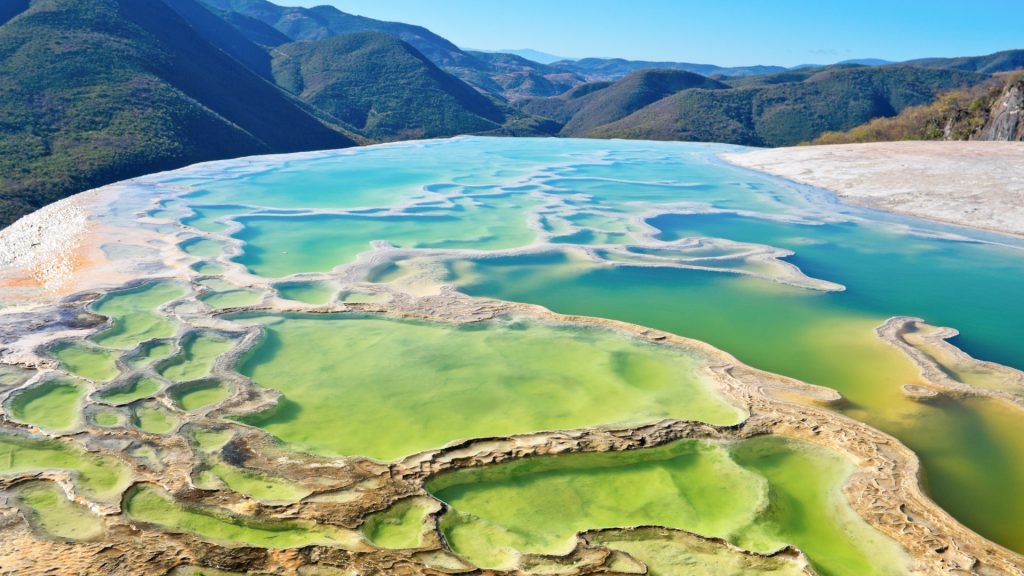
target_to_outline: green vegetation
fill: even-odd
[[[907,66],[829,68],[798,82],[722,90],[685,90],[646,107],[622,119],[586,132],[587,136],[606,138],[631,138],[667,140],[711,141],[760,146],[786,146],[808,141],[827,131],[846,130],[877,117],[893,116],[909,106],[925,104],[941,92],[978,84],[988,77],[980,74],[942,69],[924,69]]]
[[[993,103],[1012,85],[1019,84],[1024,90],[1024,75],[1016,74],[968,88],[949,91],[939,95],[932,103],[907,108],[895,117],[874,119],[867,123],[853,128],[845,132],[826,132],[813,141],[814,144],[832,144],[911,140],[966,140],[976,135],[987,123]]]
[[[515,136],[553,135],[711,141],[774,146],[812,140],[827,131],[841,131],[931,100],[939,92],[976,84],[987,74],[1019,67],[1024,51],[1010,51],[983,57],[915,61],[913,66],[864,67],[851,65],[790,71],[768,66],[730,68],[686,63],[593,59],[544,65],[509,54],[469,53],[422,27],[350,15],[331,7],[283,7],[259,0],[156,0],[9,0],[0,9],[0,171],[0,226],[66,195],[114,181],[205,160],[254,154],[345,147],[365,142],[478,133]],[[209,229],[222,228],[201,215],[188,222]]]
[[[516,105],[525,112],[550,118],[563,124],[560,135],[605,138],[706,141],[765,146],[791,145],[812,139],[829,130],[845,130],[876,117],[892,116],[909,106],[930,102],[938,93],[956,88],[964,88],[983,82],[988,76],[971,72],[903,66],[870,67],[858,66],[836,66],[823,69],[804,69],[731,80],[732,89],[722,83],[691,74],[649,70],[633,74],[613,83],[603,82],[580,86],[558,97],[522,100]],[[674,78],[676,83],[654,82],[659,78]]]
[[[323,123],[293,99],[202,38],[189,24],[160,0],[38,0],[0,28],[0,156],[0,227],[52,201],[79,191],[121,179],[211,159],[276,151],[281,152],[350,146],[356,143],[343,133]]]
[[[983,56],[944,58],[931,58],[911,61],[906,63],[922,67],[955,69],[986,73],[1008,72],[1024,68],[1024,49],[1017,49],[998,52]]]
[[[655,70],[636,71],[607,87],[575,100],[584,104],[563,127],[562,134],[568,136],[583,136],[598,127],[621,119],[667,96],[692,88],[715,89],[728,88],[725,84],[693,73],[679,70]]]
[[[504,114],[492,101],[469,86],[439,69],[411,46],[383,32],[359,32],[330,38],[316,42],[303,42],[281,46],[274,51],[273,72],[277,83],[304,100],[375,139],[426,138],[492,130],[504,122]]]

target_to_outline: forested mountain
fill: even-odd
[[[930,103],[905,109],[898,116],[877,118],[846,131],[827,132],[816,139],[814,144],[832,144],[908,140],[979,140],[1024,141],[1024,73],[1005,74],[973,87],[945,92]]]
[[[312,110],[207,41],[161,0],[34,0],[0,27],[0,224],[5,225],[22,215],[66,195],[116,180],[209,159],[270,152],[281,152],[352,146],[357,141],[341,127],[317,117]]]
[[[351,15],[331,7],[287,8],[262,0],[4,0],[0,2],[0,226],[47,203],[76,192],[132,176],[206,160],[252,154],[342,147],[373,142],[471,133],[522,136],[545,135],[693,140],[772,146],[811,141],[826,132],[840,132],[932,102],[942,92],[970,89],[1024,63],[1022,49],[975,57],[920,60],[901,65],[866,66],[855,63],[793,69],[769,66],[727,68],[710,65],[594,58],[543,64],[512,54],[466,51],[423,27]],[[1000,108],[997,132],[1007,132],[1013,102]]]
[[[932,58],[907,61],[903,64],[934,68],[944,68],[978,72],[990,74],[1000,72],[1006,72],[1024,68],[1024,49],[1003,51],[983,56],[948,58]]]
[[[614,83],[589,84],[590,89],[580,87],[563,96],[542,101],[522,102],[523,109],[536,115],[547,116],[565,123],[560,134],[568,136],[586,136],[594,129],[625,117],[665,97],[687,89],[695,88],[716,89],[729,88],[724,84],[712,79],[685,71],[653,69],[637,71]]]
[[[283,45],[274,50],[273,74],[278,84],[310,104],[357,129],[368,137],[379,140],[425,138],[495,130],[505,122],[505,114],[492,100],[438,68],[410,45],[395,37],[381,32],[359,32],[312,42],[301,42]]]
[[[523,104],[526,111],[563,122],[562,134],[603,138],[623,138],[725,142],[759,146],[784,146],[811,140],[826,131],[845,130],[877,117],[892,116],[908,107],[929,102],[940,92],[976,84],[986,79],[986,75],[955,70],[884,66],[880,67],[839,67],[799,73],[790,81],[729,88],[720,82],[718,86],[690,86],[674,92],[609,122],[596,122],[588,104],[605,93],[621,91],[624,80],[610,85],[599,85],[598,89],[584,96],[530,101]]]
[[[437,66],[483,91],[514,99],[521,95],[546,96],[582,83],[584,79],[567,70],[550,68],[536,62],[510,55],[495,56],[485,53],[471,53],[461,49],[446,39],[422,27],[398,22],[388,22],[345,13],[332,6],[321,6],[310,8],[279,6],[265,0],[202,0],[215,10],[254,19],[272,27],[294,41],[314,41],[351,33],[372,31],[385,33],[407,42]],[[250,32],[250,28],[239,28],[241,32],[249,34],[251,40],[259,42],[258,38]],[[510,57],[517,60],[510,65]]]

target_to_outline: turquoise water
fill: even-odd
[[[256,274],[275,278],[303,272],[325,272],[348,265],[382,241],[403,249],[494,251],[531,246],[531,254],[448,255],[448,280],[469,294],[540,304],[560,312],[620,319],[707,341],[754,366],[834,388],[848,399],[836,408],[894,435],[920,454],[931,495],[958,518],[987,537],[1024,552],[1024,532],[1018,528],[1024,513],[1024,420],[1017,410],[986,400],[920,403],[907,400],[900,387],[920,379],[910,361],[875,337],[874,329],[891,315],[915,315],[962,331],[953,342],[975,356],[1024,369],[1024,300],[1017,293],[1024,280],[1024,253],[1018,240],[1001,239],[1015,247],[924,237],[908,228],[943,234],[951,228],[840,206],[828,195],[720,163],[715,155],[737,148],[707,144],[537,139],[461,138],[452,140],[387,146],[310,158],[237,165],[223,178],[197,182],[186,202],[198,208],[188,223],[222,234],[229,229],[213,219],[232,216],[230,206],[239,206],[235,238],[246,243],[237,261]],[[692,236],[708,236],[769,245],[796,252],[789,260],[809,276],[846,285],[846,292],[824,293],[731,274],[602,262],[600,244],[631,243],[636,253],[672,247],[672,241]],[[200,257],[221,254],[222,244],[189,241],[182,248]],[[969,240],[996,238],[990,234],[957,230]]]
[[[526,210],[532,203],[529,198],[485,197],[455,199],[451,208],[432,210],[433,214],[393,216],[330,215],[323,214],[294,216],[253,216],[240,219],[245,228],[234,236],[246,242],[245,252],[237,260],[256,274],[271,277],[279,277],[302,272],[326,272],[339,265],[351,263],[357,255],[372,250],[371,240],[385,241],[398,248],[472,249],[487,250],[518,247],[530,244],[536,235],[527,227]]]

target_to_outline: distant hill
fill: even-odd
[[[849,59],[838,62],[837,64],[853,64],[867,66],[877,66],[889,64],[893,64],[893,61],[875,58],[861,58],[859,59]]]
[[[473,69],[458,70],[449,68],[450,71],[464,78],[476,79],[477,86],[491,87],[491,91],[510,99],[518,99],[527,97],[559,95],[576,86],[585,83],[584,79],[575,73],[536,62],[517,55],[505,53],[469,52],[480,63]],[[478,80],[478,74],[485,77]]]
[[[532,49],[502,49],[504,50],[488,51],[493,52],[511,54],[536,62],[543,64],[550,64],[554,62],[569,59],[540,51]]]
[[[685,71],[652,69],[637,71],[615,82],[607,81],[587,83],[576,87],[557,97],[528,99],[516,102],[517,106],[527,113],[552,119],[562,124],[559,134],[565,136],[585,137],[595,128],[613,122],[665,97],[683,90],[694,88],[720,89],[729,87],[718,81]]]
[[[270,83],[214,45],[160,0],[37,0],[0,25],[0,226],[61,197],[112,181],[205,160],[253,154],[344,147],[356,144],[355,138]],[[183,3],[177,4],[180,10],[192,10]]]
[[[279,6],[265,0],[203,0],[206,4],[223,11],[235,12],[261,21],[273,27],[295,41],[311,41],[354,32],[376,31],[391,34],[410,44],[432,61],[441,66],[464,64],[471,57],[449,41],[423,27],[403,23],[382,21],[346,13],[327,5],[310,8]]]
[[[1024,68],[1024,49],[1003,51],[983,56],[948,58],[931,58],[908,61],[902,64],[933,68],[945,68],[985,73],[990,74],[1000,72],[1006,72]]]
[[[273,73],[278,84],[317,108],[354,127],[375,140],[434,137],[493,130],[504,124],[505,114],[490,99],[438,68],[414,48],[395,37],[381,32],[362,32],[333,37],[314,42],[302,42],[283,45],[274,50]]]
[[[443,70],[476,87],[481,91],[512,99],[528,96],[545,96],[559,93],[584,82],[583,78],[563,69],[543,69],[544,64],[513,55],[500,55],[482,52],[472,53],[461,49],[446,39],[423,27],[397,22],[389,22],[345,13],[331,6],[320,6],[312,8],[278,6],[266,0],[201,0],[216,11],[230,15],[227,21],[245,23],[241,18],[254,19],[273,28],[293,41],[313,41],[350,33],[372,31],[385,33],[405,41]],[[260,42],[248,26],[239,30],[249,34],[249,40]],[[517,58],[514,70],[508,64],[508,58]]]
[[[728,77],[733,76],[749,76],[786,71],[784,67],[772,66],[723,67],[707,64],[701,64],[677,62],[636,61],[617,58],[586,58],[578,60],[564,60],[552,63],[553,67],[561,68],[579,74],[589,81],[616,80],[636,71],[644,69],[665,69],[682,70],[706,76],[719,75]]]
[[[987,76],[975,73],[952,70],[931,70],[914,67],[858,67],[854,66],[812,71],[798,81],[731,88],[723,86],[685,88],[640,108],[617,120],[594,126],[592,121],[583,122],[576,120],[602,92],[610,91],[617,83],[576,98],[559,97],[564,101],[558,109],[548,101],[530,101],[523,104],[526,111],[564,122],[566,127],[584,125],[582,135],[593,137],[726,142],[762,146],[784,146],[811,140],[827,131],[848,129],[874,118],[894,115],[907,107],[930,102],[939,92],[981,83]],[[570,111],[568,120],[564,120],[567,107]],[[584,86],[573,90],[578,94]]]

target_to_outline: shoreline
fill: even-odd
[[[923,219],[937,223],[962,227],[1024,239],[1024,174],[1019,167],[1024,165],[1024,143],[970,141],[964,142],[903,141],[893,142],[789,147],[725,153],[718,156],[728,163],[830,191],[848,205]]]

